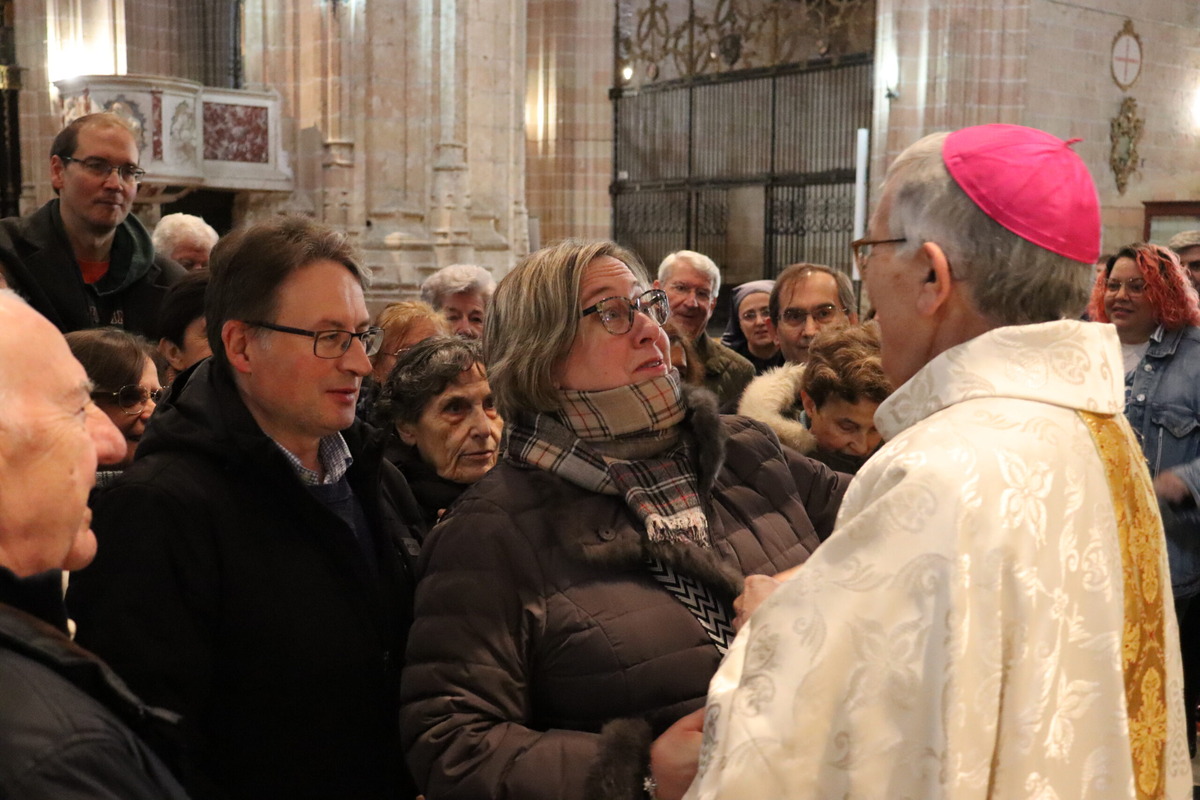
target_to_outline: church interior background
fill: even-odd
[[[686,247],[713,255],[730,284],[772,275],[794,260],[814,261],[849,270],[857,197],[877,193],[887,162],[925,133],[987,122],[1023,123],[1071,139],[1096,178],[1103,211],[1105,251],[1147,237],[1162,243],[1175,231],[1200,226],[1200,3],[1169,0],[318,0],[1,0],[0,61],[4,157],[0,200],[5,215],[30,212],[51,197],[48,152],[53,135],[74,116],[106,108],[122,114],[140,131],[141,163],[147,172],[136,210],[148,225],[174,210],[201,214],[221,232],[275,212],[305,213],[344,230],[355,239],[373,276],[372,306],[413,294],[426,275],[448,263],[479,263],[500,276],[529,250],[568,236],[616,238],[654,265],[669,251]]]

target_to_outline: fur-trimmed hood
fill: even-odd
[[[738,409],[738,413],[764,423],[774,430],[782,443],[806,455],[814,452],[817,448],[817,440],[800,417],[799,391],[805,365],[796,363],[790,363],[764,373],[749,384],[742,396]]]

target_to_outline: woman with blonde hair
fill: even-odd
[[[429,797],[640,798],[648,791],[681,794],[699,747],[700,714],[708,684],[732,638],[733,603],[747,574],[773,574],[803,562],[831,530],[847,479],[782,448],[764,426],[744,418],[718,416],[712,393],[685,389],[671,364],[664,324],[670,312],[664,291],[653,289],[637,256],[613,243],[569,240],[527,256],[498,286],[485,323],[484,353],[497,408],[507,424],[507,449],[499,464],[458,499],[424,543],[403,688],[402,730],[409,762],[421,790]]]

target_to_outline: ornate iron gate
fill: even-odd
[[[842,16],[815,26],[810,12],[818,6],[830,7],[828,0],[718,0],[707,18],[694,0],[618,0],[617,86],[612,92],[615,133],[613,200],[613,238],[638,252],[652,268],[666,253],[686,247],[712,256],[734,282],[777,274],[787,264],[805,260],[848,269],[852,227],[855,130],[870,125],[874,0],[841,0]],[[798,64],[770,60],[807,55],[817,55]],[[671,9],[688,14],[672,29]]]

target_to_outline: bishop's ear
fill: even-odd
[[[945,253],[937,243],[925,242],[919,251],[924,263],[927,273],[918,297],[918,310],[922,315],[931,316],[937,314],[943,307],[950,296],[953,286],[953,277],[951,267]]]

